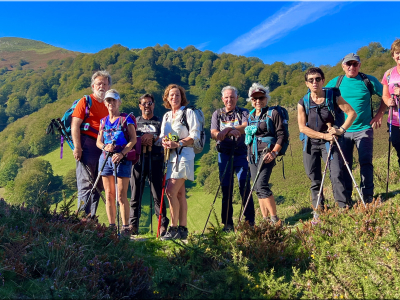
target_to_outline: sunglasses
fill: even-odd
[[[358,62],[352,62],[348,61],[347,63],[346,61],[346,64],[348,67],[353,66],[354,67],[358,67],[360,63]]]
[[[260,100],[261,101],[267,98],[264,96],[260,96],[262,97],[252,97],[252,100],[255,101]]]
[[[315,78],[311,78],[307,79],[307,82],[312,83],[313,83],[315,79],[316,82],[320,82],[322,79],[322,77],[317,77]]]
[[[146,106],[152,106],[153,104],[153,102],[144,102],[146,103],[142,103],[139,105]]]

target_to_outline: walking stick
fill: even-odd
[[[117,218],[117,234],[120,239],[120,222],[119,220],[120,216],[119,209],[118,192],[117,175],[117,163],[114,163],[115,181],[115,200],[116,204]]]
[[[256,175],[251,188],[243,210],[242,214],[239,219],[238,223],[238,227],[239,225],[243,217],[243,216],[253,192],[255,185],[257,181],[263,165],[264,163],[264,159],[266,155],[268,152],[268,147],[265,147],[263,151],[260,156],[259,164]]]
[[[239,216],[242,214],[243,206],[243,204],[248,184],[249,180],[250,173],[250,169],[249,166],[247,172],[246,176],[246,180],[243,193],[242,194],[242,198],[240,211]]]
[[[107,152],[106,158],[105,159],[98,173],[98,175],[94,183],[92,188],[89,193],[89,196],[87,197],[88,201],[85,203],[83,207],[80,206],[77,211],[78,213],[85,210],[93,193],[96,188],[97,190],[97,184],[101,176],[101,174],[109,157],[114,153],[112,152]],[[115,144],[114,140],[113,143],[114,144]]]
[[[219,191],[221,187],[222,181],[224,178],[226,174],[227,169],[229,165],[230,164],[226,164],[223,174],[221,178],[223,179],[221,180],[216,193],[212,205],[211,203],[211,208],[207,219],[201,236],[203,236],[209,220],[211,213],[214,208],[214,205],[216,201]],[[231,159],[230,161],[232,165],[233,164],[234,152],[232,152]]]
[[[231,199],[233,187],[232,186],[234,173],[233,170],[233,164],[234,150],[236,149],[232,149],[231,163],[230,172],[230,178],[228,195],[227,204],[225,226],[229,225],[228,224],[228,219],[230,199]],[[236,141],[235,137],[232,136],[232,140],[235,142]],[[233,198],[231,201],[233,202]]]
[[[333,144],[331,141],[330,145],[324,170],[322,180],[320,187],[320,189],[318,195],[317,203],[315,209],[316,210],[317,210],[320,200],[322,196],[323,189],[323,185],[326,174],[327,168],[329,163],[330,157],[332,150]]]
[[[141,171],[141,177],[140,181],[139,192],[138,215],[138,219],[140,219],[141,215],[142,200],[143,192],[145,187],[144,182],[144,170],[145,160],[146,146],[142,146],[142,158],[141,162],[142,166]]]
[[[151,235],[153,235],[153,225],[152,221],[153,209],[153,204],[154,198],[152,192],[152,182],[153,184],[152,175],[152,169],[151,165],[152,157],[152,146],[148,146],[149,158],[149,170],[148,177],[150,192],[150,221]]]
[[[162,212],[164,195],[167,183],[169,183],[166,181],[167,167],[168,163],[170,154],[170,149],[168,148],[164,148],[164,162],[163,171],[164,175],[163,180],[163,186],[161,198],[160,203],[160,211],[158,220],[158,224],[156,237],[158,238],[159,236],[159,231],[161,226]],[[177,136],[172,136],[171,133],[167,137],[169,140],[176,141],[178,140]]]
[[[388,196],[389,178],[390,159],[391,148],[392,136],[391,138],[392,130],[392,126],[393,110],[393,106],[391,106],[389,112],[389,140],[388,159],[387,175],[386,182],[386,191],[385,200],[387,200]],[[392,94],[392,98],[393,100],[393,96]]]
[[[335,135],[332,135],[333,138],[339,150],[344,162],[349,173],[355,186],[361,200],[365,207],[366,207],[366,205],[363,199],[363,197],[358,185],[356,182],[354,177],[352,173],[344,155],[341,148],[340,144],[339,144]]]

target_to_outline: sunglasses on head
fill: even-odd
[[[354,62],[349,61],[345,63],[349,68],[351,66],[358,67],[360,63],[356,61]]]
[[[153,104],[153,102],[144,102],[146,103],[141,103],[142,106],[152,106]]]
[[[310,78],[306,80],[310,83],[313,83],[315,79],[316,82],[320,82],[322,79],[322,77],[318,77],[314,78]]]
[[[260,101],[265,99],[267,97],[263,96],[260,96],[262,97],[252,97],[252,100],[255,101],[260,100]]]

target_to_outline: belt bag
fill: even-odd
[[[272,144],[273,145],[276,144],[277,140],[275,137],[269,136],[267,137],[258,137],[257,139],[259,142],[267,144],[267,147],[270,148]],[[263,150],[264,149],[257,149],[258,151],[259,152]]]

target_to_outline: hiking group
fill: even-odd
[[[152,94],[145,94],[139,98],[140,116],[127,115],[119,111],[122,100],[118,92],[111,88],[111,77],[107,71],[98,71],[92,77],[91,87],[94,93],[79,100],[73,107],[71,126],[72,148],[76,162],[76,172],[78,192],[78,210],[85,212],[88,217],[95,217],[102,189],[104,188],[107,215],[110,226],[120,228],[115,222],[121,212],[123,236],[138,235],[142,196],[147,178],[152,199],[150,203],[151,215],[153,202],[156,215],[158,219],[157,236],[164,240],[175,239],[186,239],[188,235],[187,222],[188,207],[186,198],[185,181],[194,181],[194,157],[204,146],[204,116],[200,109],[190,106],[183,87],[171,83],[166,89],[162,98],[164,107],[169,110],[161,119],[154,114],[155,100]],[[311,182],[311,197],[314,210],[314,218],[318,218],[317,208],[322,209],[325,200],[322,187],[328,167],[335,201],[340,208],[352,207],[353,183],[363,204],[373,202],[374,189],[373,176],[373,129],[380,127],[386,108],[390,107],[388,122],[389,132],[389,152],[391,141],[400,158],[400,126],[398,97],[400,93],[400,40],[396,39],[391,46],[391,54],[397,65],[384,73],[382,83],[374,77],[360,72],[361,62],[360,57],[352,52],[342,59],[342,68],[345,74],[332,79],[325,85],[325,73],[319,68],[309,68],[305,74],[305,83],[309,91],[297,104],[300,138],[303,143],[303,161],[305,171]],[[255,222],[255,213],[252,191],[256,192],[263,219],[275,223],[280,222],[273,193],[270,188],[269,180],[278,157],[284,155],[289,144],[288,111],[280,106],[269,106],[269,87],[254,82],[248,92],[248,100],[254,109],[250,111],[237,106],[238,90],[232,86],[221,88],[223,106],[212,114],[210,131],[212,139],[216,140],[220,183],[212,208],[221,188],[222,192],[221,220],[225,231],[233,230],[233,202],[234,174],[236,173],[242,202],[239,223],[242,218],[252,226]],[[352,174],[353,152],[354,144],[357,148],[360,167],[361,183],[357,184]],[[375,94],[382,98],[378,111],[374,116],[371,97]],[[166,215],[166,207],[163,203],[164,193],[168,199],[170,211],[170,220]],[[131,187],[131,198],[129,204],[127,197],[129,183]],[[326,163],[322,171],[321,157]]]

